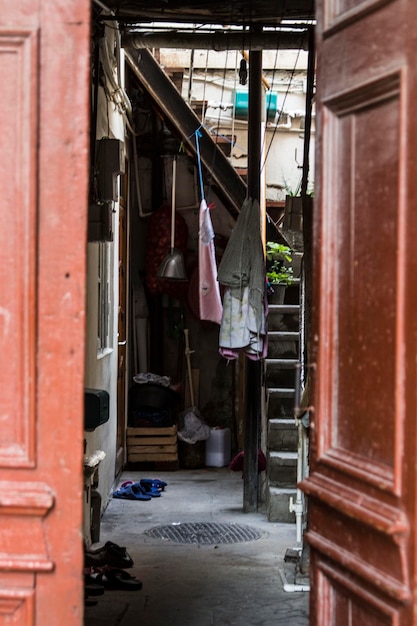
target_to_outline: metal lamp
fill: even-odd
[[[175,243],[175,208],[176,186],[176,157],[174,157],[173,162],[172,185],[172,196],[171,203],[172,207],[171,220],[171,244],[170,251],[160,264],[156,275],[161,278],[165,278],[171,280],[187,280],[182,252],[177,248],[174,247]]]

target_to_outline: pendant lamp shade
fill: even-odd
[[[187,280],[182,252],[179,249],[171,247],[169,254],[164,258],[158,269],[157,274],[158,277],[173,280]]]
[[[171,217],[171,244],[170,251],[160,264],[156,275],[161,278],[165,278],[171,280],[187,280],[185,269],[184,261],[182,253],[179,249],[174,247],[175,243],[175,209],[176,187],[176,157],[174,157],[173,162],[172,185],[172,195],[171,204],[172,208]]]

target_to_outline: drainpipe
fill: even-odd
[[[296,523],[296,545],[301,550],[303,539],[303,524],[304,508],[303,495],[300,489],[297,487],[295,503],[292,497],[290,498],[289,507],[289,511],[295,513]],[[304,427],[301,420],[298,420],[298,443],[297,466],[297,486],[306,477],[306,465],[305,461],[306,457],[305,451],[306,447],[306,436]]]
[[[258,490],[258,451],[260,435],[259,430],[261,407],[262,362],[246,359],[245,404],[244,443],[244,497],[243,508],[244,512],[252,512],[257,511]],[[262,51],[250,51],[249,56],[249,100],[248,123],[248,184],[247,191],[248,197],[260,202],[261,131],[262,111]]]
[[[283,584],[283,588],[285,592],[290,592],[288,593],[297,592],[309,592],[310,590],[310,585],[306,584],[288,583],[285,576],[284,572],[281,569],[279,572]]]

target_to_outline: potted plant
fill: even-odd
[[[284,185],[286,192],[285,200],[284,217],[282,225],[284,231],[291,231],[302,232],[303,214],[303,207],[307,202],[310,203],[314,194],[314,189],[311,185],[304,198],[301,195],[302,177],[301,175],[298,182],[294,190],[284,178]]]
[[[291,265],[292,261],[292,252],[291,248],[283,244],[271,241],[266,242],[266,265],[267,287],[267,293],[270,298],[274,295],[273,299],[279,303],[283,303],[285,292],[285,288],[292,283],[293,277],[293,270]]]

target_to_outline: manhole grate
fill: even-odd
[[[257,531],[248,527],[236,524],[202,523],[174,523],[169,525],[156,527],[147,530],[145,534],[154,538],[171,541],[176,543],[195,544],[204,544],[208,545],[217,544],[228,544],[251,541],[259,539],[262,535]]]

